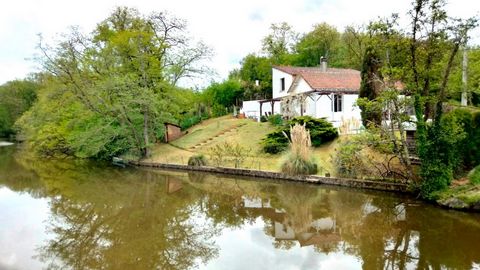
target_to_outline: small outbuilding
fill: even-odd
[[[183,136],[184,133],[182,131],[180,126],[170,123],[166,122],[164,123],[165,129],[165,134],[164,138],[166,143],[167,143],[179,138],[179,137]]]

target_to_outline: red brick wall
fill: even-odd
[[[172,141],[182,136],[183,134],[180,128],[180,127],[173,125],[169,124],[165,124],[166,132],[166,134],[165,141],[168,142]]]

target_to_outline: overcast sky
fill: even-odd
[[[297,32],[308,32],[313,24],[324,22],[334,25],[341,31],[346,25],[366,23],[380,16],[385,16],[394,12],[404,17],[410,6],[411,0],[251,0],[228,1],[224,0],[156,0],[86,0],[78,1],[56,0],[14,0],[12,1],[3,1],[0,11],[0,84],[12,79],[25,77],[28,73],[37,71],[36,64],[30,59],[34,55],[39,33],[48,38],[67,30],[68,26],[76,25],[86,32],[92,31],[96,24],[106,18],[116,6],[125,6],[134,7],[147,14],[153,11],[168,11],[174,15],[188,21],[188,28],[192,36],[202,40],[214,49],[215,55],[211,62],[211,67],[218,73],[217,80],[225,78],[230,70],[238,66],[242,57],[251,52],[259,52],[261,39],[267,34],[272,23],[287,21]],[[447,10],[453,16],[467,17],[480,13],[480,0],[450,0]],[[478,28],[473,34],[473,43],[480,44],[480,32]]]

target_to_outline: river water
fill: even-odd
[[[445,210],[426,204],[407,196],[400,196],[388,193],[234,177],[129,168],[118,168],[76,160],[64,161],[37,160],[15,146],[2,146],[0,150],[0,269],[12,270],[23,269],[480,269],[480,215]]]

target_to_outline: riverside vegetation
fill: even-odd
[[[374,21],[364,26],[348,27],[341,33],[326,23],[316,24],[309,33],[298,34],[286,23],[272,25],[271,32],[262,41],[263,55],[249,54],[242,60],[240,68],[231,72],[227,81],[213,83],[201,91],[182,88],[182,83],[189,79],[208,75],[210,71],[206,64],[213,52],[208,46],[188,35],[186,21],[164,12],[155,12],[145,15],[132,8],[119,7],[89,33],[83,33],[74,27],[54,44],[46,44],[40,39],[38,60],[44,69],[27,79],[7,83],[0,88],[0,137],[14,134],[39,155],[46,157],[73,157],[100,160],[119,156],[138,159],[155,157],[157,148],[164,135],[164,122],[174,122],[187,129],[208,118],[221,116],[236,110],[242,99],[269,98],[271,86],[271,65],[314,66],[321,55],[328,55],[332,67],[362,69],[362,84],[358,104],[361,108],[366,131],[363,135],[341,138],[342,143],[333,154],[335,170],[353,177],[378,177],[406,182],[426,200],[439,200],[455,179],[468,179],[467,173],[479,164],[478,111],[480,84],[480,49],[467,43],[470,31],[477,26],[477,17],[465,19],[448,17],[443,0],[415,0],[408,15],[409,28],[401,28],[397,14]],[[309,126],[308,119],[306,126],[310,133],[313,147],[337,137],[334,129],[319,122]],[[460,54],[465,50],[469,59],[468,84],[470,108],[457,109],[463,87],[461,83],[462,71]],[[287,148],[288,139],[278,132],[263,139],[263,146],[267,151],[279,153]],[[416,117],[415,150],[410,149],[406,139],[404,123],[411,121],[407,112],[413,112]],[[245,166],[244,154],[253,148],[231,141],[229,146],[239,151],[232,161],[233,166]],[[379,125],[379,120],[388,110],[390,126]],[[317,140],[317,127],[322,126],[326,139]],[[422,165],[412,164],[412,155],[418,157]],[[257,133],[270,133],[273,126]],[[288,132],[293,122],[283,126]],[[365,146],[361,151],[355,143],[361,143]],[[260,140],[248,143],[258,147]],[[278,117],[270,122],[278,126]]]

